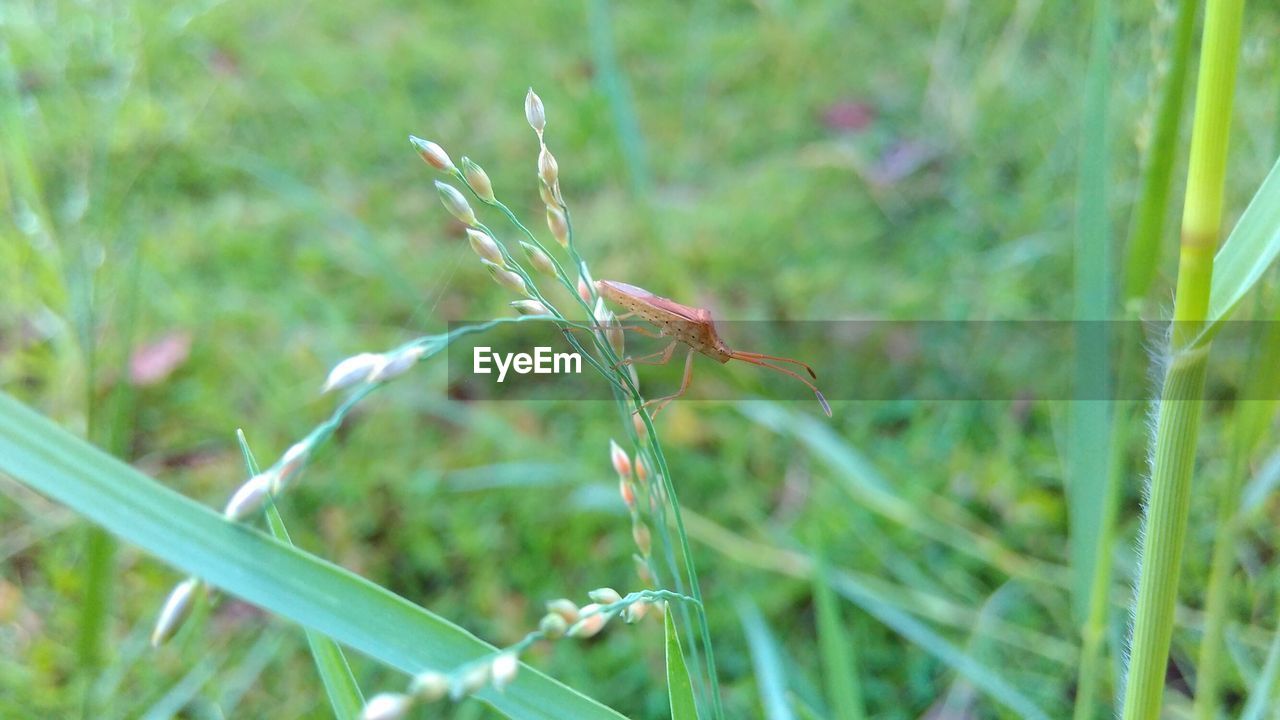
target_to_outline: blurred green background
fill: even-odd
[[[457,320],[506,315],[507,293],[492,284],[431,188],[432,174],[406,141],[411,131],[484,165],[499,195],[541,230],[534,138],[521,116],[525,88],[539,91],[581,250],[599,276],[622,279],[734,319],[1007,319],[1070,318],[1073,223],[1088,9],[1072,2],[716,3],[270,2],[5,0],[0,9],[0,386],[184,493],[218,506],[244,477],[233,431],[242,426],[260,457],[273,457],[327,415],[335,401],[316,392],[329,366],[354,352],[384,349]],[[822,536],[831,563],[865,578],[1057,718],[1071,707],[1077,643],[1066,586],[1026,581],[1009,567],[1042,566],[1061,576],[1067,554],[1062,455],[1063,408],[1045,403],[838,403],[828,433],[797,438],[728,403],[675,403],[660,422],[683,504],[703,519],[694,535],[730,717],[759,717],[759,698],[737,601],[757,603],[786,658],[797,703],[821,706],[811,585],[758,545],[792,552]],[[427,364],[368,401],[282,508],[295,541],[502,645],[536,625],[543,601],[600,587],[635,588],[631,537],[606,454],[618,420],[604,403],[469,403],[448,401],[442,364]],[[144,647],[154,614],[177,574],[128,546],[115,553],[101,656],[86,665],[78,644],[92,534],[65,510],[0,477],[0,717],[324,717],[329,710],[299,629],[227,600],[157,653]],[[869,711],[876,717],[1013,717],[936,656],[846,601]],[[1117,238],[1126,229],[1171,19],[1162,2],[1118,3],[1111,89],[1111,214]],[[635,718],[666,716],[658,623],[537,649],[530,659],[552,675]],[[1258,2],[1248,12],[1227,192],[1228,214],[1237,215],[1275,156],[1279,11]],[[1257,557],[1237,591],[1239,675],[1260,664],[1274,601],[1273,538],[1256,523],[1244,551]],[[1136,469],[1125,486],[1116,588],[1126,603],[1141,490]],[[1003,568],[919,532],[919,522],[973,530],[1009,560]],[[130,355],[157,356],[190,340],[189,353],[148,383],[129,379]],[[912,525],[866,504],[872,479],[920,513]],[[396,674],[353,656],[365,693],[402,686]],[[757,388],[767,378],[700,362],[701,379]],[[1183,596],[1195,607],[1209,558],[1189,552]],[[1211,416],[1202,437],[1206,468],[1222,463],[1221,424]],[[1175,663],[1194,656],[1194,628],[1175,635]],[[483,707],[466,703],[429,717],[486,717]],[[1169,298],[1173,254],[1167,252],[1156,300]],[[1211,517],[1207,496],[1192,511]]]

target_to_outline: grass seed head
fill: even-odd
[[[385,361],[384,357],[377,353],[360,353],[360,354],[347,358],[337,364],[330,372],[322,389],[323,393],[347,387],[367,380],[370,374]]]
[[[633,554],[632,558],[635,568],[637,576],[644,585],[651,585],[652,581],[652,572],[646,560],[638,554]]]
[[[565,622],[571,624],[576,622],[580,616],[580,611],[577,605],[570,600],[563,598],[547,602],[546,607],[548,612],[556,614],[563,618]]]
[[[542,101],[530,86],[525,99],[525,114],[527,122],[536,133],[541,136],[545,128],[545,109]]]
[[[430,703],[443,699],[449,692],[449,679],[444,674],[433,671],[426,671],[415,676],[410,686],[410,692],[420,700]]]
[[[157,647],[173,637],[190,614],[194,606],[199,591],[204,584],[197,578],[191,577],[178,584],[171,592],[162,608],[151,636],[151,647]]]
[[[415,365],[425,352],[425,348],[417,345],[386,356],[383,362],[370,373],[369,382],[384,382],[399,376]]]
[[[360,716],[361,720],[398,720],[406,716],[413,705],[413,696],[399,693],[380,693],[371,698],[365,705]]]
[[[415,146],[423,160],[439,171],[450,173],[456,172],[456,167],[444,149],[439,144],[410,135],[410,141]]]
[[[539,183],[539,194],[546,207],[559,207],[560,202],[553,188],[540,180]]]
[[[646,558],[651,554],[651,533],[647,525],[642,521],[636,520],[633,525],[633,539],[637,547]]]
[[[555,278],[557,275],[554,264],[550,257],[538,247],[530,243],[522,241],[521,245],[529,259],[531,265],[539,272],[549,277]]]
[[[634,485],[630,479],[626,477],[620,477],[619,482],[619,493],[625,504],[629,510],[634,512],[636,509],[636,504],[635,489]]]
[[[540,631],[544,634],[547,639],[557,639],[563,636],[568,628],[568,624],[563,616],[555,612],[550,612],[541,619],[539,626]]]
[[[543,183],[554,190],[558,182],[558,163],[545,144],[541,146],[538,161],[538,174]]]
[[[591,599],[603,605],[609,605],[620,601],[622,597],[615,589],[608,587],[604,587],[589,592],[588,595]]]
[[[590,287],[584,278],[580,277],[579,276],[577,284],[577,291],[580,298],[586,303],[591,303],[592,299]]]
[[[464,156],[461,161],[464,177],[478,197],[489,203],[494,203],[496,200],[490,179],[486,172],[477,164]]]
[[[625,450],[612,439],[610,441],[610,456],[613,467],[620,478],[630,478],[632,471],[632,465],[629,457]]]
[[[260,509],[271,494],[279,476],[276,472],[269,470],[254,476],[239,487],[226,504],[223,514],[230,521],[237,522],[255,513]]]
[[[490,668],[494,688],[501,691],[514,680],[518,672],[519,664],[517,655],[513,652],[504,652],[496,656],[492,662]]]
[[[529,295],[527,287],[522,277],[518,274],[493,263],[486,261],[482,261],[495,281],[501,286],[518,294],[525,295]]]
[[[550,315],[550,310],[540,302],[536,300],[526,299],[527,300],[514,301],[509,304],[520,314],[527,316]]]
[[[278,479],[275,483],[282,486],[288,484],[305,466],[309,458],[311,450],[311,443],[305,440],[296,443],[289,447],[277,462],[275,466]]]
[[[505,260],[501,250],[494,239],[486,233],[469,227],[466,231],[470,245],[475,253],[483,260],[505,267]]]
[[[437,180],[435,185],[443,205],[454,217],[468,226],[475,227],[479,223],[470,205],[461,192],[451,185]]]
[[[601,605],[593,603],[582,607],[582,617],[566,631],[566,636],[584,639],[592,637],[599,633],[606,626],[609,616],[600,610]]]
[[[637,622],[645,616],[651,606],[647,601],[637,601],[627,607],[624,613],[624,620],[629,624]]]
[[[454,684],[451,690],[450,697],[455,701],[461,700],[462,698],[473,694],[484,688],[490,681],[490,664],[482,663],[467,670],[460,680]]]

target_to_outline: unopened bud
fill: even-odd
[[[556,187],[558,180],[558,163],[552,154],[546,146],[542,145],[540,151],[538,161],[538,170],[539,178],[548,186],[553,189]]]
[[[412,346],[386,356],[385,361],[370,373],[369,382],[382,382],[390,380],[402,374],[415,365],[425,352],[427,348],[420,346]]]
[[[473,191],[483,200],[490,203],[496,202],[491,182],[486,172],[477,164],[464,156],[461,161],[464,176]]]
[[[373,371],[384,362],[383,355],[375,353],[361,353],[339,362],[330,372],[322,389],[326,393],[332,390],[344,388],[366,380]]]
[[[435,702],[445,697],[449,690],[449,679],[441,673],[433,671],[427,671],[416,675],[410,686],[410,692],[424,702]]]
[[[624,619],[628,624],[636,622],[642,619],[650,608],[650,604],[644,601],[637,601],[627,607],[624,613]]]
[[[185,580],[173,588],[162,608],[151,636],[151,646],[157,647],[173,637],[191,612],[194,606],[197,592],[202,586],[201,580],[193,577]]]
[[[544,616],[539,623],[539,629],[545,635],[547,639],[557,639],[563,636],[567,629],[568,625],[564,617],[556,613],[552,612]]]
[[[647,461],[641,456],[637,456],[637,461],[635,464],[635,473],[638,480],[642,483],[647,482],[649,475]]]
[[[251,515],[259,510],[273,491],[273,485],[277,474],[270,470],[254,476],[239,487],[226,504],[223,515],[230,521],[239,521]]]
[[[525,100],[525,113],[528,124],[540,135],[543,133],[545,126],[545,109],[542,101],[536,93],[529,87]]]
[[[379,693],[369,700],[364,707],[360,716],[361,720],[398,720],[406,716],[413,704],[412,696],[399,693]]]
[[[542,200],[547,207],[560,207],[560,198],[556,196],[556,191],[550,186],[540,180],[539,183],[539,193]]]
[[[576,604],[570,600],[562,598],[548,602],[546,608],[548,612],[557,614],[564,619],[566,623],[572,624],[578,620],[580,616],[580,611]]]
[[[529,259],[530,263],[534,269],[543,274],[555,278],[557,275],[554,263],[548,255],[535,245],[521,241],[521,245]]]
[[[513,652],[504,652],[495,657],[490,668],[494,688],[501,691],[515,679],[519,666],[517,655]]]
[[[501,251],[495,240],[485,232],[470,228],[466,230],[469,242],[473,250],[480,258],[501,266],[505,266],[505,260]]]
[[[547,224],[553,236],[562,247],[568,247],[568,227],[566,218],[563,212],[558,208],[548,206],[546,212],[546,216]]]
[[[527,316],[550,315],[551,313],[548,308],[539,301],[526,299],[527,300],[514,301],[509,304],[516,309],[519,314]]]
[[[609,605],[620,601],[622,597],[615,589],[608,587],[604,587],[589,592],[588,595],[591,599],[603,605]]]
[[[442,172],[456,172],[456,168],[445,150],[439,144],[410,135],[410,141],[417,149],[422,159],[434,168]]]
[[[482,261],[485,266],[489,271],[494,280],[501,286],[516,293],[523,295],[529,295],[527,287],[523,279],[519,274],[487,261]]]
[[[468,202],[461,192],[451,185],[436,180],[435,185],[443,205],[455,218],[467,225],[473,227],[478,224],[477,218]]]
[[[579,277],[577,284],[577,291],[580,298],[586,303],[590,303],[592,300],[591,290],[588,284],[584,278]]]
[[[629,457],[625,450],[612,439],[610,441],[610,456],[613,467],[619,476],[625,478],[630,478],[632,471],[632,465]]]
[[[582,608],[582,618],[571,626],[565,633],[569,637],[586,639],[592,637],[600,632],[607,623],[608,615],[599,611],[600,605],[592,603]]]
[[[649,529],[644,522],[637,520],[633,525],[633,540],[643,556],[649,556],[651,551],[651,534]]]
[[[636,501],[634,485],[630,479],[622,476],[619,480],[619,493],[628,509],[632,511],[636,510]]]
[[[616,319],[612,319],[607,325],[605,331],[606,339],[614,353],[619,357],[625,356],[625,339],[623,327]]]

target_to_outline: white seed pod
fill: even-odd
[[[239,487],[226,504],[223,514],[229,520],[237,522],[257,512],[264,504],[273,491],[273,487],[276,483],[277,473],[270,470],[254,476]]]
[[[478,222],[473,210],[468,202],[461,192],[451,185],[437,180],[435,185],[443,205],[458,220],[469,226],[477,226]]]
[[[383,355],[376,353],[360,353],[360,354],[347,358],[335,365],[329,374],[322,389],[323,393],[347,387],[367,380],[371,372],[384,362]]]
[[[568,628],[568,624],[562,616],[554,612],[550,612],[542,618],[539,624],[540,631],[549,639],[557,639],[563,636]]]
[[[191,577],[176,585],[167,598],[161,610],[151,636],[151,646],[157,647],[173,637],[191,612],[195,603],[198,591],[204,584],[197,578]]]
[[[513,681],[518,673],[519,663],[517,655],[513,652],[503,652],[492,660],[490,669],[494,688],[501,691]]]
[[[592,602],[581,609],[581,618],[566,631],[566,636],[585,639],[592,637],[600,632],[605,626],[608,620],[608,615],[599,611],[601,606]]]
[[[421,346],[411,346],[393,354],[385,356],[385,361],[370,373],[369,382],[382,382],[390,380],[402,374],[415,365],[425,352],[425,348]]]
[[[525,113],[528,124],[541,136],[545,128],[545,111],[543,103],[539,96],[534,92],[532,88],[529,88],[525,100]]]
[[[578,620],[580,616],[580,610],[577,605],[570,600],[563,598],[547,602],[546,607],[548,612],[557,614],[564,619],[566,623],[572,624]]]
[[[530,243],[521,241],[520,245],[524,250],[533,268],[539,272],[549,277],[553,278],[557,276],[554,263],[550,257],[538,247]]]
[[[609,323],[615,315],[606,307],[603,297],[598,297],[592,311],[593,317],[599,325],[604,325]]]
[[[495,240],[485,232],[470,228],[466,230],[469,242],[473,250],[480,258],[501,266],[505,266],[505,260],[501,251]]]
[[[441,146],[433,142],[410,135],[410,141],[417,149],[423,160],[436,169],[442,172],[456,172],[456,168],[451,159]]]
[[[518,274],[487,261],[482,261],[495,281],[501,286],[516,293],[527,296],[529,294],[525,283],[522,277]]]
[[[292,483],[298,472],[304,468],[309,458],[311,450],[311,444],[306,440],[302,440],[289,447],[275,465],[277,478],[274,483],[277,489],[273,489],[273,492],[278,492],[278,488],[282,488]]]
[[[637,622],[644,617],[651,606],[647,601],[637,601],[627,607],[624,613],[624,619],[629,624]]]
[[[462,157],[462,163],[463,175],[474,192],[483,200],[490,203],[496,202],[490,178],[481,166],[466,157]]]
[[[527,299],[526,300],[514,301],[509,304],[516,309],[519,314],[529,316],[551,315],[550,310],[540,302],[535,300]]]
[[[380,693],[371,698],[364,707],[361,714],[361,720],[398,720],[406,715],[412,707],[414,698],[409,695],[398,693]]]
[[[410,686],[410,692],[424,702],[435,702],[445,697],[449,693],[449,678],[441,673],[433,671],[427,671],[416,675]]]
[[[617,591],[609,587],[604,587],[589,592],[588,595],[591,599],[603,605],[609,605],[620,601],[622,597]]]
[[[549,187],[553,189],[556,187],[558,180],[558,163],[555,158],[544,143],[541,147],[538,160],[538,170],[539,178]]]

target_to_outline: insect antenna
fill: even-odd
[[[803,367],[813,379],[817,379],[816,373],[808,364],[801,361],[790,358],[769,355],[751,352],[733,351],[731,356],[743,359],[772,360],[794,364]]]
[[[786,368],[767,362],[759,357],[772,357],[749,353],[734,352],[730,357],[782,373],[797,379],[813,391],[828,418],[832,416],[832,412],[828,403],[822,393],[814,384],[804,377]],[[799,361],[791,361],[803,365]]]

